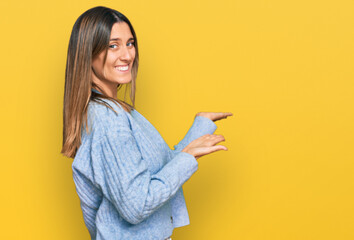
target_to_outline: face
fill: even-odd
[[[112,27],[109,45],[107,53],[107,57],[105,65],[103,65],[104,57],[104,51],[97,56],[92,62],[92,74],[94,83],[105,90],[112,97],[116,97],[117,88],[118,84],[123,84],[128,83],[132,80],[132,76],[131,71],[135,56],[135,50],[134,39],[129,27],[127,23],[123,22],[115,23]]]

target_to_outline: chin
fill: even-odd
[[[118,82],[120,84],[125,84],[130,83],[132,79],[130,78],[128,79],[118,79],[117,83]]]

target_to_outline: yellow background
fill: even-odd
[[[234,112],[234,116],[217,122],[218,128],[215,133],[225,135],[228,151],[219,151],[199,159],[199,170],[185,183],[184,188],[191,224],[185,227],[174,229],[172,240],[204,239],[279,240],[354,239],[354,137],[353,61],[354,53],[354,1],[307,0],[291,1],[277,0],[161,1],[42,1],[7,1],[0,2],[1,42],[1,163],[0,173],[1,189],[1,239],[52,239],[80,240],[89,239],[72,178],[71,160],[61,155],[64,78],[67,48],[72,26],[81,13],[92,7],[100,5],[118,9],[130,19],[137,33],[140,50],[140,62],[136,100],[137,108],[159,131],[171,148],[184,136],[198,111]]]

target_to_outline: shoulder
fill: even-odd
[[[122,129],[122,130],[126,129],[130,127],[130,123],[127,114],[128,114],[119,104],[107,99],[103,99],[101,103],[90,101],[88,106],[87,113],[88,121],[90,121],[93,127],[102,131],[109,132],[115,130]]]

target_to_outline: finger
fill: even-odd
[[[232,116],[234,115],[230,112],[216,112],[218,113],[214,113],[214,121],[221,120],[219,119],[224,119],[230,116]]]
[[[214,145],[223,141],[225,141],[225,138],[221,135],[213,135],[213,136],[207,139],[206,140],[206,144],[210,146],[214,146]]]
[[[209,134],[205,134],[207,135],[203,135],[203,142],[205,142],[200,144],[204,144],[208,146],[212,146],[222,141],[225,141],[225,139],[223,135],[211,134],[213,135]]]
[[[226,147],[222,145],[214,145],[216,146],[203,147],[197,148],[194,154],[192,155],[197,156],[202,156],[212,153],[216,151],[223,150],[227,151],[228,150],[227,147]]]
[[[216,135],[208,135],[210,136],[206,136],[204,141],[205,141],[206,144],[210,146],[215,144],[216,141],[217,143],[217,139],[221,138]]]
[[[220,134],[215,134],[211,136],[215,137],[213,138],[217,140],[223,139],[221,140],[225,140],[224,136]]]
[[[220,134],[208,134],[204,136],[208,139],[213,139],[224,138],[224,136]]]
[[[213,152],[221,150],[223,150],[227,151],[228,150],[226,146],[222,145],[216,145],[211,147],[211,151]]]
[[[230,116],[232,116],[234,115],[230,112],[224,112],[223,114],[223,118],[226,118]]]

